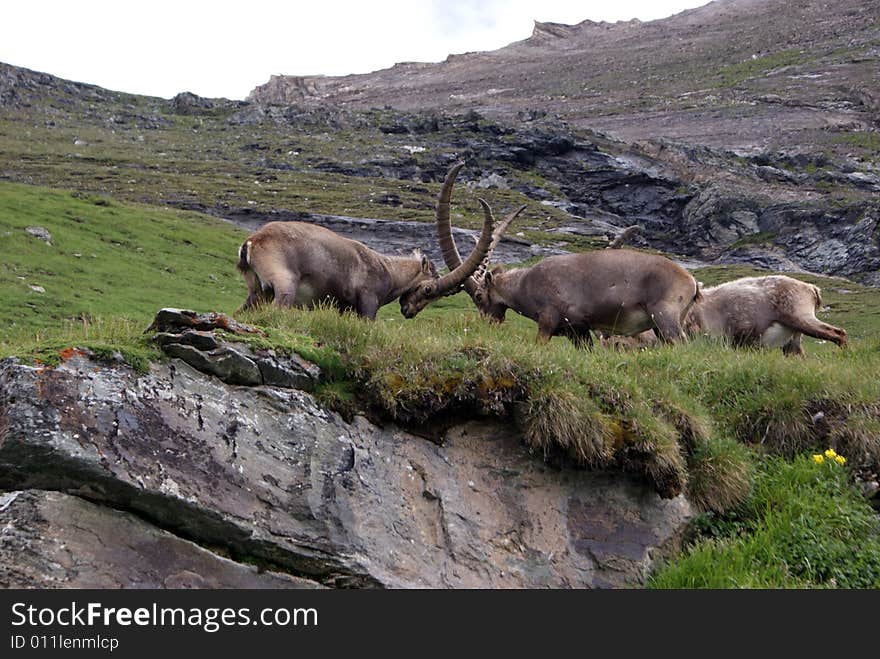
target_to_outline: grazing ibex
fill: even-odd
[[[692,335],[703,333],[718,338],[725,338],[736,346],[758,346],[770,348],[782,347],[785,355],[804,355],[800,342],[802,334],[831,341],[841,347],[847,344],[847,334],[844,330],[818,320],[814,314],[821,306],[821,291],[817,286],[783,275],[769,276],[743,278],[702,290],[702,299],[692,308],[686,321],[686,330]]]
[[[245,310],[273,297],[278,306],[305,306],[324,300],[332,302],[341,310],[354,310],[359,316],[374,319],[379,308],[400,296],[402,309],[407,298],[416,297],[427,302],[459,289],[463,281],[473,274],[489,251],[493,229],[491,217],[487,215],[477,246],[467,261],[441,278],[429,258],[416,250],[412,256],[385,256],[358,242],[341,236],[323,227],[301,222],[269,222],[249,237],[240,249],[237,267],[243,275],[248,285],[248,296],[239,311]]]
[[[663,341],[676,341],[684,337],[682,322],[689,308],[699,297],[697,282],[685,269],[663,257],[629,250],[614,249],[549,257],[531,267],[506,270],[498,266],[465,282],[465,288],[483,314],[500,322],[509,308],[538,322],[538,340],[546,341],[555,335],[566,335],[578,347],[592,344],[591,330],[617,335],[630,335],[651,329]],[[447,176],[438,206],[438,237],[447,267],[456,268],[461,260],[452,237],[448,208],[452,187],[461,165],[456,165]],[[515,215],[501,223],[505,228]],[[501,238],[497,235],[492,246]],[[485,259],[491,258],[492,248]]]

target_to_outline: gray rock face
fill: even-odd
[[[530,454],[514,431],[495,423],[468,423],[452,429],[441,446],[391,427],[380,428],[357,416],[352,424],[321,408],[310,394],[292,388],[229,385],[176,359],[140,376],[124,365],[101,366],[78,354],[54,369],[32,368],[7,359],[0,364],[0,489],[35,491],[16,497],[3,514],[26,540],[0,544],[0,560],[11,583],[71,585],[82,583],[131,583],[209,585],[255,584],[252,572],[214,573],[203,565],[217,563],[182,538],[205,547],[221,548],[231,559],[255,562],[287,576],[263,575],[266,585],[302,585],[406,587],[627,587],[641,583],[657,549],[674,544],[692,511],[683,497],[661,500],[646,483],[621,474],[557,469]],[[174,564],[148,578],[111,567],[129,550],[109,546],[109,575],[94,567],[80,581],[51,571],[59,551],[53,540],[67,538],[74,515],[88,528],[128,528],[151,539],[142,550],[148,557],[150,542],[173,543]],[[26,541],[38,526],[43,542]],[[113,545],[113,529],[97,534]],[[76,496],[46,495],[41,489]]]
[[[0,495],[0,551],[5,559],[0,564],[0,588],[315,588],[313,582],[273,572],[258,572],[257,568],[236,563],[144,522],[130,514],[113,510],[67,494],[34,490]]]
[[[819,202],[808,204],[784,203],[770,203],[711,185],[688,203],[672,234],[679,243],[679,250],[691,256],[715,259],[720,263],[743,263],[785,271],[812,271],[853,278],[869,285],[880,285],[880,224],[880,207],[873,201],[840,206]],[[747,244],[757,237],[762,238],[758,244]],[[749,248],[746,252],[742,251],[743,244]]]

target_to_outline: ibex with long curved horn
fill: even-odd
[[[359,316],[374,319],[379,308],[400,297],[402,309],[406,300],[413,297],[429,302],[459,289],[464,281],[474,273],[489,252],[493,228],[491,217],[487,215],[477,246],[467,261],[440,277],[429,258],[416,250],[412,256],[400,257],[383,255],[354,240],[343,237],[323,227],[301,222],[270,222],[251,235],[240,248],[237,267],[247,282],[249,294],[239,311],[250,308],[273,297],[278,306],[306,306],[326,299],[342,310],[354,310]]]
[[[692,304],[701,297],[697,282],[684,268],[661,256],[620,249],[548,257],[532,267],[505,270],[499,266],[485,273],[482,280],[473,279],[464,286],[482,313],[497,321],[502,321],[508,308],[538,322],[538,340],[546,341],[555,335],[567,335],[578,347],[592,344],[591,329],[612,334],[631,335],[650,329],[663,341],[676,341],[684,337],[682,323]],[[438,237],[447,267],[454,268],[461,260],[452,237],[448,211],[440,213],[445,199],[447,208],[455,178],[461,168],[460,163],[449,171],[438,205]],[[497,234],[492,243],[496,245],[501,236]],[[484,261],[491,257],[491,248]]]

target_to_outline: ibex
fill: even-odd
[[[499,266],[465,282],[466,289],[482,313],[497,321],[502,322],[508,307],[538,323],[538,340],[546,341],[555,335],[565,335],[580,348],[592,344],[591,330],[630,336],[651,328],[662,341],[676,341],[684,337],[682,324],[689,308],[700,296],[697,282],[685,269],[663,257],[629,250],[614,249],[549,257],[531,267],[505,270]],[[452,237],[448,210],[452,187],[461,165],[452,168],[447,176],[438,204],[438,237],[447,267],[456,268],[461,260]],[[492,252],[491,248],[485,258],[487,262]]]
[[[729,340],[733,345],[774,348],[781,347],[785,355],[802,355],[801,334],[831,341],[841,347],[847,344],[847,334],[844,330],[818,320],[815,315],[822,303],[820,290],[817,286],[783,275],[737,279],[702,291],[702,299],[692,308],[686,321],[686,328],[689,334],[704,334]]]
[[[385,256],[358,242],[341,236],[323,227],[301,222],[269,222],[249,237],[240,248],[237,267],[248,284],[248,297],[238,311],[246,310],[273,297],[276,305],[283,306],[307,306],[326,299],[342,310],[353,310],[362,317],[374,319],[379,308],[400,296],[402,310],[410,298],[429,301],[459,289],[463,281],[473,274],[489,251],[493,228],[491,217],[487,215],[477,246],[467,261],[444,276],[439,276],[431,260],[416,250],[412,256]]]

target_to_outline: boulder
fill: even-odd
[[[0,489],[27,492],[11,513],[15,531],[46,539],[21,550],[22,543],[0,543],[0,560],[11,583],[43,586],[100,583],[171,585],[300,585],[446,588],[627,587],[641,585],[658,552],[676,544],[692,512],[685,498],[661,499],[646,482],[632,475],[551,466],[530,453],[514,429],[496,422],[467,422],[453,427],[440,445],[391,426],[379,427],[358,416],[350,423],[321,407],[309,393],[285,387],[232,385],[199,372],[181,360],[152,365],[148,374],[139,374],[123,364],[101,365],[76,351],[56,369],[31,367],[10,359],[0,362]],[[54,568],[76,514],[80,529],[95,530],[108,547],[80,581]],[[191,543],[218,550],[237,563],[258,564],[275,573],[259,584],[251,572],[235,570],[220,577],[203,565],[218,565]],[[168,567],[148,578],[120,564],[149,561],[154,541],[174,547]],[[128,549],[116,546],[115,526],[153,538]]]
[[[224,314],[218,313],[198,314],[194,311],[166,308],[159,311],[147,331],[159,330],[154,335],[154,340],[168,356],[180,359],[203,373],[215,376],[229,384],[248,385],[264,385],[311,390],[320,380],[321,372],[319,368],[294,354],[282,355],[271,349],[253,349],[242,343],[229,344],[221,341],[213,332],[217,330],[235,334],[253,334],[259,332],[254,328],[238,323]]]
[[[63,493],[32,490],[0,494],[0,551],[4,559],[0,564],[0,588],[317,588],[314,582],[237,563],[153,526],[134,516]]]
[[[46,228],[39,226],[29,226],[25,228],[26,233],[52,246],[52,237],[50,232]]]

